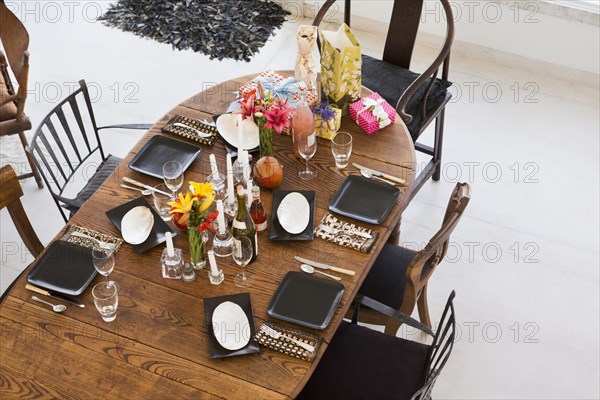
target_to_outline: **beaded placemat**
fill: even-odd
[[[311,361],[317,353],[321,341],[321,337],[305,332],[285,326],[271,322],[261,324],[271,328],[282,334],[278,339],[268,335],[259,328],[253,339],[261,345],[290,356],[298,358],[307,361]],[[292,338],[310,345],[314,347],[314,351],[311,352],[303,348],[292,342],[289,338]]]
[[[65,241],[89,248],[95,249],[108,250],[101,247],[99,241],[113,246],[113,252],[117,253],[124,242],[123,239],[97,232],[93,230],[75,225],[71,225],[60,239]],[[75,236],[72,232],[77,232],[90,237]]]
[[[367,228],[362,227],[353,223],[341,220],[328,212],[323,217],[319,225],[315,228],[314,232],[316,236],[322,239],[327,240],[342,246],[351,248],[365,253],[370,252],[372,248],[378,239],[379,233]],[[356,235],[356,232],[361,232],[370,235],[371,238]]]
[[[186,117],[185,116],[177,115],[168,122],[162,129],[163,132],[183,137],[184,138],[192,140],[211,147],[216,141],[218,137],[218,132],[215,126]],[[195,130],[209,134],[210,136],[206,137],[200,136]],[[176,125],[176,124],[181,124],[186,126]]]

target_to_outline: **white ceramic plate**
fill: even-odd
[[[231,145],[238,148],[242,147],[245,150],[250,150],[259,146],[259,133],[258,126],[252,121],[247,119],[243,121],[243,142],[240,146],[237,124],[238,116],[231,114],[221,114],[216,121],[217,129],[223,138]]]
[[[246,346],[250,340],[250,326],[248,318],[242,308],[237,304],[230,301],[225,301],[217,306],[213,312],[212,318],[213,330],[215,337],[221,346],[228,350],[233,351],[238,350]]]
[[[280,225],[290,234],[299,234],[305,230],[310,220],[310,206],[306,198],[301,194],[297,192],[291,192],[281,202],[277,210],[277,214]]]
[[[143,243],[150,235],[154,222],[154,217],[150,209],[144,206],[138,206],[133,208],[124,215],[121,222],[121,231],[124,241],[133,245],[137,245]]]

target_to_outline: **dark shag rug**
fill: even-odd
[[[230,58],[247,61],[261,48],[277,28],[281,27],[289,13],[279,5],[270,1],[256,0],[186,0],[182,1],[166,0],[121,0],[110,6],[106,13],[99,18],[104,24],[144,37],[148,37],[163,43],[169,43],[177,50],[190,49],[207,55],[212,59]]]

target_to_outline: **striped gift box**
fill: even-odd
[[[243,99],[247,99],[252,94],[256,93],[257,86],[257,82],[256,78],[240,87],[239,92],[239,97]],[[273,79],[277,82],[283,82],[285,78],[281,75],[274,71],[269,70],[260,74],[257,78],[261,77],[264,78],[269,78]],[[316,102],[318,96],[308,91],[307,96],[307,103],[312,107]],[[293,94],[291,97],[296,103],[299,99],[297,94]],[[297,83],[305,87],[306,87],[304,83]]]
[[[388,103],[377,93],[374,93],[369,96],[349,105],[350,118],[354,121],[369,135],[395,122],[396,113],[394,108]],[[376,106],[381,106],[386,113],[382,116],[376,116],[373,112]]]

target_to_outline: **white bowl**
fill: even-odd
[[[241,148],[245,150],[250,150],[259,146],[259,130],[257,125],[251,120],[247,119],[243,121],[242,126],[243,130],[242,139],[242,143],[240,143],[237,125],[238,115],[228,114],[221,114],[216,121],[217,129],[223,138],[231,145],[237,148]]]
[[[250,323],[244,311],[239,305],[229,301],[225,301],[217,306],[214,310],[212,318],[213,330],[214,335],[220,345],[226,349],[232,351],[238,350],[247,345],[250,340]]]
[[[290,234],[298,234],[304,231],[308,225],[310,218],[310,206],[305,196],[297,192],[291,192],[281,202],[277,210],[277,214],[280,225]]]
[[[154,224],[154,217],[150,209],[144,206],[137,206],[126,213],[122,219],[121,224],[121,232],[124,241],[130,244],[135,245],[143,243],[149,236]]]

